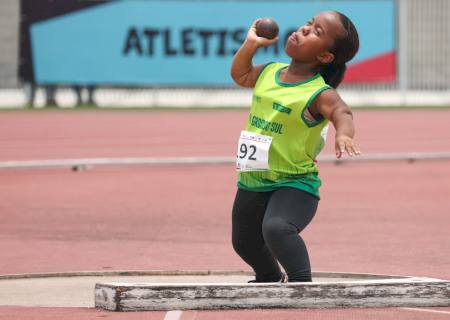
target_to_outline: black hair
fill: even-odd
[[[334,11],[339,17],[345,31],[344,35],[335,39],[333,47],[329,51],[334,54],[334,60],[329,64],[322,66],[319,71],[326,83],[335,88],[339,86],[343,79],[347,68],[346,63],[354,57],[358,51],[359,47],[359,36],[355,26],[349,18],[340,12]]]

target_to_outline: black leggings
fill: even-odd
[[[277,261],[281,264],[288,276],[289,282],[311,282],[311,270],[308,253],[304,242],[299,234],[311,221],[316,211],[318,204],[318,199],[306,192],[296,188],[282,188],[271,192],[254,192],[238,189],[233,207],[232,218],[232,240],[234,249],[244,261],[252,267],[256,275],[256,282],[275,282],[281,279],[282,273]]]

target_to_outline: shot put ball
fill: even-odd
[[[274,19],[268,18],[263,18],[257,22],[256,27],[256,32],[257,36],[262,37],[269,39],[273,39],[274,38],[278,35],[279,29],[278,25],[277,24]]]

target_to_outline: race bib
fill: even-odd
[[[242,131],[239,139],[237,152],[236,163],[236,169],[239,171],[252,171],[265,170],[269,169],[269,162],[268,164],[269,152],[270,146],[272,142],[272,137],[251,132],[246,131]]]

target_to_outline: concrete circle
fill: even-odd
[[[254,278],[252,273],[248,272],[193,271],[119,271],[115,272],[90,272],[7,275],[0,276],[0,306],[54,307],[94,307],[94,292],[96,283],[127,283],[131,284],[158,283],[166,284],[171,283],[232,283],[243,284]],[[325,273],[313,273],[313,281],[327,283],[334,282],[385,279],[399,279],[408,277],[401,277],[367,274]]]

